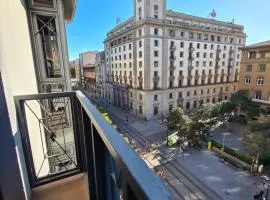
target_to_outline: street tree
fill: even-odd
[[[262,111],[248,96],[248,94],[244,91],[239,91],[231,95],[230,101],[235,105],[236,109],[236,112],[238,116],[241,112],[245,112],[248,118],[251,118],[256,117],[260,115]]]
[[[176,107],[169,115],[168,119],[168,123],[167,126],[169,130],[178,130],[180,127],[180,122],[182,118],[183,114],[184,116],[184,112],[180,107]]]
[[[243,146],[244,148],[252,158],[253,159],[252,166],[251,170],[252,170],[256,160],[256,162],[258,162],[259,155],[262,153],[263,153],[266,141],[263,133],[261,132],[255,132],[249,131],[244,137],[242,141]]]

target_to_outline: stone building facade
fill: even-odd
[[[206,102],[216,102],[229,98],[232,93],[237,90],[241,54],[239,47],[244,47],[246,37],[243,26],[234,24],[233,22],[223,22],[212,19],[198,17],[172,11],[166,9],[166,0],[134,0],[134,16],[109,31],[104,42],[105,48],[107,75],[107,92],[106,96],[109,101],[114,104],[119,104],[119,98],[121,101],[120,106],[127,109],[140,117],[150,119],[150,118],[166,116],[172,110],[177,106],[181,107],[187,112],[191,112]]]
[[[249,96],[253,101],[258,103],[261,107],[265,109],[268,114],[270,114],[270,41],[266,41],[264,42],[258,43],[241,48],[242,52],[241,64],[240,69],[239,90],[248,92]]]

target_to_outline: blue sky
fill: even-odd
[[[77,58],[79,53],[85,51],[94,50],[103,51],[103,41],[105,38],[108,31],[116,25],[116,17],[119,16],[122,22],[133,15],[133,0],[78,0],[74,20],[66,26],[67,30],[67,38],[70,60]],[[250,0],[167,0],[167,9],[171,9],[175,11],[202,17],[207,17],[209,12],[213,9],[215,9],[217,14],[216,19],[224,21],[231,21],[234,17],[235,23],[244,25],[246,34],[248,35],[247,40],[247,44],[250,44],[262,41],[270,40],[270,0],[256,0],[258,1]]]

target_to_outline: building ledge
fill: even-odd
[[[270,100],[266,100],[258,99],[253,98],[252,101],[258,103],[269,105],[270,105]]]

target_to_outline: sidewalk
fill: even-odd
[[[122,120],[127,121],[128,118],[128,121],[129,125],[136,129],[138,131],[145,137],[152,142],[152,141],[156,141],[165,140],[166,138],[166,127],[158,122],[156,119],[148,120],[146,121],[141,119],[137,117],[133,114],[132,113],[128,113],[120,108],[110,104],[111,105],[104,105],[104,102],[103,105],[104,109],[110,112],[118,118]],[[94,99],[98,102],[100,100]]]

